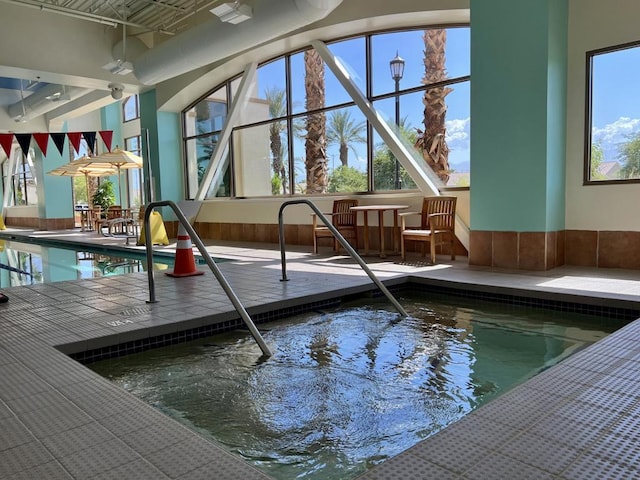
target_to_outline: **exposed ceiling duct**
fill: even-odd
[[[243,51],[253,46],[273,39],[325,18],[330,13],[341,4],[343,0],[263,0],[255,2],[252,18],[239,24],[224,23],[215,18],[172,38],[139,56],[134,62],[134,74],[138,80],[147,85],[156,84]]]
[[[89,90],[82,88],[65,86],[56,84],[50,84],[36,91],[30,95],[7,107],[8,115],[17,122],[26,121],[37,116],[58,108],[60,104],[78,97],[89,91]]]

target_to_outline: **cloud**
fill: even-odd
[[[446,130],[446,140],[450,150],[458,150],[456,149],[466,150],[470,148],[469,138],[470,140],[470,117],[463,119],[453,119],[445,122]]]
[[[593,127],[592,132],[592,142],[601,146],[605,155],[605,159],[610,160],[614,159],[618,153],[618,146],[628,140],[629,135],[640,131],[640,119],[634,119],[627,117],[620,117],[615,122],[608,124],[601,128]]]

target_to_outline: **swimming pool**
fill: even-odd
[[[88,279],[137,272],[146,271],[146,260],[145,253],[110,251],[103,248],[93,248],[85,246],[71,246],[65,247],[49,245],[45,243],[34,243],[0,239],[0,288],[72,280]],[[154,270],[167,270],[173,266],[173,257],[154,255]]]
[[[155,407],[228,449],[277,479],[348,479],[418,443],[476,408],[604,336],[616,328],[597,317],[447,297],[420,298],[404,293],[399,300],[413,318],[402,319],[384,302],[370,299],[354,302],[340,308],[308,313],[264,325],[263,337],[275,352],[272,358],[260,362],[256,344],[247,332],[236,331],[185,344],[91,364],[91,368]]]

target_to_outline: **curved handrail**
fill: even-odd
[[[147,266],[149,286],[149,293],[150,297],[148,303],[156,303],[153,264],[153,258],[152,241],[149,234],[150,230],[150,217],[153,210],[158,207],[167,206],[171,207],[181,225],[186,231],[220,284],[228,297],[250,331],[265,356],[271,356],[272,353],[267,345],[244,307],[222,273],[209,254],[204,244],[193,228],[188,220],[178,206],[174,202],[166,200],[167,201],[157,201],[149,203],[145,210],[143,224],[146,233],[147,231],[146,252]]]
[[[283,222],[283,212],[286,207],[293,204],[307,204],[328,228],[353,259],[356,260],[361,267],[395,307],[404,318],[409,316],[403,308],[383,284],[379,280],[360,256],[339,232],[332,223],[328,221],[324,214],[322,214],[314,203],[306,199],[298,199],[284,202],[280,207],[278,216],[279,226],[279,238],[281,254],[282,276],[281,281],[288,281],[286,273],[286,263],[285,246]]]

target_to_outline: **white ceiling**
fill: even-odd
[[[125,96],[142,91],[145,87],[129,72],[114,73],[119,65],[127,66],[133,55],[175,36],[213,17],[209,10],[226,0],[0,0],[0,16],[3,20],[3,27],[0,31],[0,102],[0,132],[55,131],[60,129],[64,121],[91,111],[113,102],[110,85],[121,85]]]

